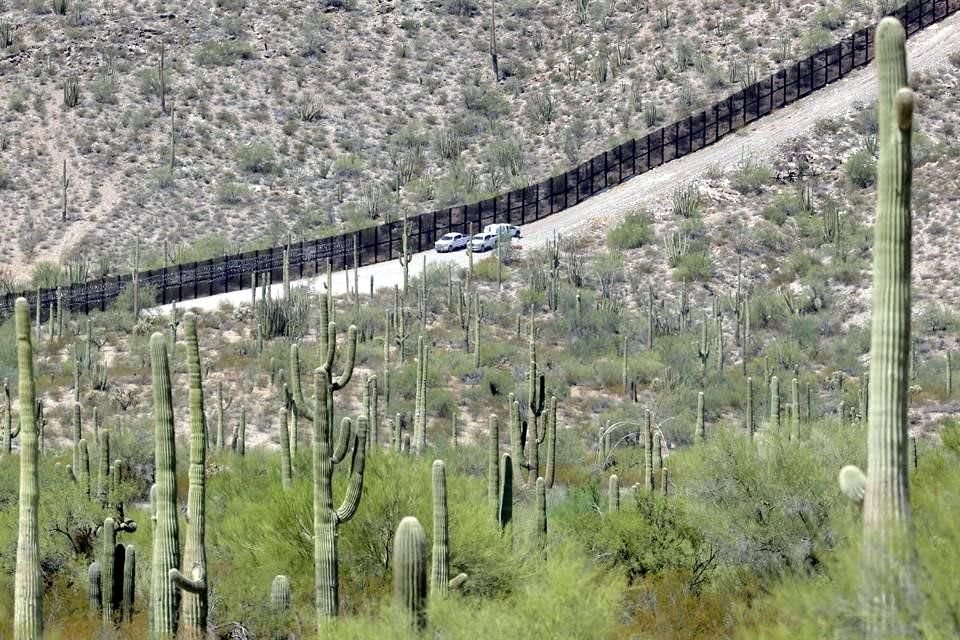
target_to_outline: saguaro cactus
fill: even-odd
[[[81,404],[76,402],[73,405],[73,421],[72,425],[73,429],[73,441],[74,445],[73,456],[73,467],[75,470],[78,466],[78,456],[79,452],[78,443],[83,438],[82,431]]]
[[[19,424],[15,430],[13,428],[12,411],[12,407],[8,381],[4,378],[4,397],[5,407],[3,428],[2,441],[2,449],[0,449],[0,455],[9,454],[12,449],[12,440],[19,435],[20,431]]]
[[[245,443],[246,421],[246,406],[241,406],[238,426],[234,443],[235,452],[241,457],[245,456]]]
[[[15,325],[19,380],[20,424],[21,442],[19,492],[19,524],[15,576],[14,629],[14,640],[39,640],[43,633],[42,601],[43,597],[43,585],[40,566],[38,512],[39,506],[39,480],[38,475],[39,435],[34,413],[36,405],[29,307],[27,300],[21,297],[15,301]]]
[[[557,398],[551,395],[550,407],[546,426],[548,431],[546,436],[547,448],[547,458],[545,475],[544,480],[546,484],[546,488],[552,488],[554,483],[555,476],[556,458],[557,405]]]
[[[100,432],[98,445],[98,478],[97,499],[103,506],[107,503],[109,496],[109,489],[111,481],[110,474],[111,470],[110,453],[110,435],[109,431],[105,430]]]
[[[285,575],[276,575],[271,583],[270,598],[270,606],[273,613],[276,617],[275,624],[276,625],[272,636],[273,640],[285,640],[289,637],[286,630],[292,600],[291,585],[289,577]]]
[[[169,571],[169,577],[183,593],[181,608],[180,636],[192,640],[199,640],[206,635],[209,587],[206,576],[205,527],[205,462],[207,437],[196,321],[194,313],[187,313],[184,318],[186,336],[189,386],[188,398],[191,427],[189,462],[189,480],[187,514],[187,529],[183,557],[183,573],[172,567]]]
[[[179,530],[177,518],[176,456],[170,375],[165,336],[157,331],[150,339],[155,430],[155,489],[153,493],[154,516],[153,549],[151,576],[150,633],[152,640],[168,640],[176,635],[178,622],[177,617],[180,600],[179,590],[170,576],[171,569],[176,569],[180,563],[179,544]]]
[[[101,569],[98,561],[93,561],[88,568],[88,601],[91,614],[98,617],[101,613],[102,596],[101,577]]]
[[[752,440],[755,430],[754,404],[753,391],[753,382],[752,377],[747,377],[746,382],[746,427],[749,435]]]
[[[136,553],[133,545],[127,545],[125,548],[123,572],[123,598],[122,613],[123,621],[129,623],[132,617],[135,603],[136,579]]]
[[[779,383],[778,377],[774,375],[770,379],[770,430],[774,432],[779,432],[780,428],[780,406]]]
[[[697,403],[696,426],[696,431],[697,439],[702,442],[706,439],[704,399],[704,392],[698,392]]]
[[[652,423],[652,416],[649,409],[644,409],[644,421],[643,432],[645,453],[644,488],[651,493],[655,488],[654,469],[654,431]]]
[[[78,444],[77,465],[74,469],[74,473],[77,481],[86,496],[90,497],[91,491],[89,455],[86,440],[81,439]]]
[[[619,512],[620,508],[619,477],[615,474],[613,474],[609,477],[608,484],[608,513],[614,513]]]
[[[536,484],[536,503],[535,507],[536,515],[536,538],[538,547],[542,550],[546,547],[547,525],[546,486],[546,481],[542,478],[538,478]]]
[[[117,602],[114,591],[115,575],[114,577],[115,561],[116,539],[117,528],[115,522],[112,518],[105,518],[101,532],[102,538],[102,550],[100,563],[101,577],[101,609],[104,625],[112,624],[114,607]]]
[[[527,377],[527,397],[528,403],[527,436],[526,442],[521,436],[521,444],[525,448],[527,475],[527,480],[532,486],[539,475],[539,445],[543,443],[549,429],[545,428],[539,428],[539,420],[545,408],[545,383],[544,376],[539,373],[536,351],[535,332],[535,326],[532,313],[530,319],[530,332],[528,341],[529,361],[529,367]]]
[[[501,533],[509,525],[512,520],[513,496],[513,467],[510,454],[505,453],[502,458],[498,506],[497,520]]]
[[[914,96],[907,83],[904,27],[895,18],[887,17],[879,22],[876,34],[878,81],[878,140],[880,150],[877,175],[877,199],[874,246],[870,372],[871,396],[868,409],[868,463],[863,500],[862,587],[868,638],[910,637],[917,594],[914,572],[915,557],[908,484],[907,404],[910,368],[911,248],[911,222],[910,199],[912,174],[911,137]],[[849,479],[858,475],[844,468]]]
[[[393,545],[394,597],[397,606],[408,615],[411,627],[421,629],[425,627],[427,622],[426,608],[427,596],[426,571],[426,542],[424,529],[416,518],[408,516],[402,519],[395,533]]]
[[[288,489],[292,482],[292,467],[291,462],[290,439],[288,431],[288,412],[286,407],[281,408],[279,423],[279,433],[281,456],[281,481],[283,489]]]
[[[352,518],[358,508],[362,492],[366,439],[368,427],[365,417],[359,417],[356,433],[351,436],[351,422],[347,419],[343,419],[337,439],[334,445],[329,415],[325,407],[329,406],[328,395],[331,386],[327,369],[322,367],[315,371],[314,436],[313,457],[314,503],[315,600],[319,631],[322,636],[324,623],[335,617],[338,612],[338,568],[337,547],[338,527]],[[333,467],[344,459],[353,444],[348,486],[343,502],[336,510],[333,506]]]
[[[426,381],[428,373],[428,366],[429,350],[422,335],[418,339],[418,347],[417,370],[415,404],[413,438],[413,448],[416,453],[422,453],[426,448]]]
[[[449,587],[449,530],[447,514],[447,500],[445,467],[442,460],[434,460],[432,468],[433,509],[433,540],[431,556],[431,595],[442,598],[447,595]]]
[[[498,517],[499,511],[499,482],[500,478],[499,437],[499,433],[498,420],[496,414],[490,414],[488,421],[489,428],[488,465],[488,499],[495,521]]]

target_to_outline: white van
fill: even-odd
[[[495,224],[490,224],[484,227],[483,232],[485,234],[493,234],[499,236],[502,230],[506,232],[513,238],[521,238],[521,232],[519,228],[506,223],[493,223]]]

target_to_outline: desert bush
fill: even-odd
[[[857,188],[862,189],[872,186],[876,180],[876,161],[872,155],[865,149],[860,149],[852,154],[846,161],[844,167],[845,175],[849,184]]]
[[[865,440],[862,429],[852,427],[841,434],[831,433],[818,424],[803,425],[800,438],[787,439],[785,422],[782,433],[770,433],[764,429],[751,441],[745,434],[719,428],[711,431],[706,443],[676,455],[671,467],[683,480],[681,491],[694,502],[692,519],[703,531],[707,540],[717,546],[721,559],[731,566],[748,567],[754,575],[771,578],[785,571],[808,574],[817,572],[853,515],[845,498],[834,489],[837,470],[845,464],[861,463],[865,457]]]
[[[742,194],[760,194],[772,183],[774,176],[772,169],[767,164],[752,158],[744,158],[730,174],[731,184],[734,189]]]
[[[194,62],[201,66],[230,66],[239,60],[251,59],[255,53],[250,43],[240,40],[205,40],[194,54]]]
[[[271,145],[267,143],[255,143],[251,144],[243,144],[238,146],[234,153],[234,159],[241,170],[253,173],[259,173],[266,174],[276,172],[278,168],[274,151]]]
[[[607,245],[612,248],[621,250],[638,248],[650,242],[652,238],[651,220],[648,212],[644,210],[636,210],[627,214],[623,221],[609,231],[607,235]]]

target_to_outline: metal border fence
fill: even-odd
[[[466,233],[471,223],[477,231],[490,222],[504,222],[521,226],[564,210],[646,171],[704,148],[777,109],[787,106],[868,64],[874,57],[874,25],[850,34],[838,42],[731,95],[704,110],[599,154],[566,172],[529,186],[470,204],[465,204],[408,217],[410,251],[416,252],[432,247],[435,240],[450,231]],[[273,283],[282,278],[283,251],[288,249],[291,278],[311,277],[325,272],[328,260],[335,271],[352,267],[354,241],[358,249],[359,267],[389,261],[402,255],[402,220],[299,243],[140,272],[139,285],[155,287],[158,305],[251,288],[258,274],[270,273]],[[103,310],[131,284],[131,274],[104,278],[62,288],[63,302],[72,311]],[[908,37],[960,10],[960,0],[912,0],[891,13],[903,22]],[[36,313],[37,291],[6,295],[0,299],[0,317],[10,314],[16,297],[25,296]],[[57,297],[57,288],[39,290],[41,318]]]

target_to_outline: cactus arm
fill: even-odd
[[[545,407],[545,377],[541,372],[537,377],[537,382],[535,398],[536,398],[535,402],[531,402],[531,411],[535,417],[540,417]]]
[[[342,524],[350,520],[356,512],[362,496],[364,469],[365,465],[366,431],[362,416],[358,423],[358,431],[354,439],[354,443],[349,474],[350,478],[343,502],[336,512],[337,521]]]
[[[864,473],[857,467],[853,465],[847,465],[841,469],[838,476],[838,480],[842,493],[848,497],[853,502],[862,507],[864,499],[867,479]]]
[[[524,441],[519,414],[519,402],[514,399],[514,395],[509,393],[510,423],[511,451],[511,459],[514,466],[514,475],[519,477],[521,470],[521,463],[524,459]]]
[[[546,430],[548,434],[547,441],[547,456],[545,478],[546,488],[552,488],[554,483],[556,462],[556,450],[557,408],[557,397],[551,396],[550,409],[547,419]]]
[[[185,576],[176,568],[169,569],[169,578],[178,588],[191,594],[198,594],[206,593],[207,585],[205,577],[199,567],[195,565],[193,571],[193,577],[189,578]]]
[[[341,422],[331,459],[332,464],[338,464],[343,461],[349,451],[349,445],[351,444],[352,426],[352,421],[348,418],[344,417]],[[358,424],[358,431],[360,430]]]
[[[355,326],[351,325],[348,330],[346,359],[342,372],[333,382],[333,390],[340,390],[348,384],[352,376],[356,359],[357,331]]]
[[[39,478],[38,474],[39,434],[34,412],[36,404],[29,307],[26,299],[21,297],[15,301],[15,325],[18,364],[21,438],[19,496],[19,524],[15,575],[14,640],[37,640],[43,635],[43,617],[42,613],[43,585],[40,564],[38,509],[39,511]]]
[[[290,348],[290,360],[289,367],[290,371],[289,380],[289,386],[285,385],[285,394],[289,402],[295,405],[298,413],[312,423],[315,417],[313,411],[305,400],[302,391],[300,369],[299,346],[293,343]]]
[[[502,456],[500,491],[497,516],[499,526],[501,533],[512,520],[513,496],[513,466],[510,454],[506,453]]]
[[[537,478],[536,485],[536,504],[535,508],[536,516],[536,525],[535,529],[537,545],[542,551],[546,547],[547,526],[546,485],[545,478]]]
[[[457,576],[449,581],[448,590],[454,590],[458,589],[468,580],[468,574],[464,573],[459,573]]]
[[[335,322],[329,320],[327,327],[325,348],[322,353],[323,361],[322,367],[331,373],[336,354],[336,340],[337,328]]]

